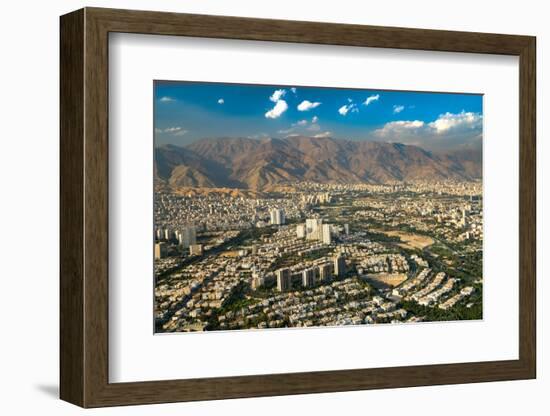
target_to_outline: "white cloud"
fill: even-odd
[[[286,90],[282,89],[278,89],[273,92],[269,99],[273,102],[276,102],[273,108],[265,113],[265,117],[275,119],[279,117],[288,109],[288,105],[285,100],[281,98],[286,94]]]
[[[275,119],[281,116],[288,108],[286,101],[279,99],[276,103],[274,107],[272,109],[265,113],[265,117],[268,118]]]
[[[363,103],[366,106],[370,105],[373,102],[378,101],[380,97],[379,94],[375,94],[377,95],[372,95],[368,97],[367,98]]]
[[[322,102],[311,102],[307,100],[303,100],[297,107],[298,111],[308,111],[317,107],[322,104],[320,103]]]
[[[342,115],[345,116],[348,112],[349,110],[347,105],[343,105],[343,106],[339,108],[338,112]]]
[[[177,101],[173,98],[168,96],[165,96],[161,97],[159,101],[162,102],[170,102]]]
[[[179,126],[174,126],[176,127],[168,127],[163,129],[157,128],[155,128],[155,133],[160,134],[168,134],[176,136],[181,136],[187,133],[188,131]]]
[[[342,116],[346,116],[348,112],[359,112],[359,109],[358,109],[356,104],[354,103],[349,103],[351,104],[344,105],[338,109],[338,111]]]
[[[381,129],[375,130],[375,135],[382,137],[390,137],[398,136],[404,133],[410,134],[415,132],[425,126],[424,122],[419,120],[409,121],[404,120],[400,121],[394,121],[386,123]]]
[[[440,115],[437,119],[429,123],[419,120],[409,121],[411,120],[404,120],[388,122],[382,128],[375,131],[378,135],[384,135],[388,133],[396,133],[406,131],[421,130],[426,135],[436,135],[453,134],[465,132],[469,132],[473,130],[481,130],[482,126],[483,116],[478,113],[461,111],[460,113],[452,113],[448,112]]]
[[[296,87],[294,87],[290,88],[290,89],[293,94],[296,94],[297,92],[297,91]]]
[[[402,105],[394,105],[393,108],[393,113],[396,114],[401,112],[406,108]]]
[[[321,129],[320,125],[317,123],[311,123],[307,128],[308,131],[320,131]]]
[[[291,124],[291,126],[287,129],[282,129],[277,132],[280,134],[285,134],[305,132],[317,132],[321,130],[321,126],[318,123],[319,119],[317,116],[313,116],[310,122],[306,119],[303,119]]]
[[[221,98],[217,100],[217,103],[220,104],[224,104],[224,102],[225,102],[223,98]]]
[[[271,101],[276,103],[286,94],[286,90],[282,89],[279,89],[274,91],[270,98]]]
[[[464,109],[461,113],[453,114],[448,112],[440,115],[438,119],[430,123],[429,126],[435,130],[438,134],[442,134],[452,130],[461,130],[480,129],[482,126],[482,115],[471,112],[465,112]]]
[[[404,127],[405,128],[411,129],[423,127],[425,123],[423,121],[417,120],[413,120],[415,121],[400,121],[394,122]]]
[[[313,136],[315,138],[327,138],[332,136],[332,133],[329,131],[324,131],[326,132],[319,133]]]
[[[388,122],[383,127],[378,129],[373,132],[373,136],[389,141],[395,141],[408,144],[416,144],[422,147],[431,148],[449,148],[455,146],[471,143],[482,138],[482,127],[483,117],[480,113],[467,112],[463,111],[459,113],[446,113],[442,114],[435,120],[431,122],[426,122],[419,120],[403,120]]]

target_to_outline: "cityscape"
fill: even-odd
[[[385,324],[483,319],[483,193],[481,173],[481,95],[399,92],[230,84],[157,82],[155,86],[154,293],[155,332],[160,333]],[[211,117],[221,120],[216,126],[208,122],[209,129],[200,127]],[[252,128],[269,130],[266,135],[249,133]],[[238,110],[225,109],[230,102],[238,102]],[[320,126],[325,119],[330,132],[326,134]],[[401,119],[410,110],[411,119]]]

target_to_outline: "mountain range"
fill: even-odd
[[[453,179],[467,181],[481,179],[482,163],[481,144],[445,152],[432,152],[416,146],[397,143],[343,140],[323,137],[292,136],[284,139],[268,138],[259,140],[247,138],[209,138],[199,140],[185,146],[163,145],[155,148],[155,173],[157,181],[176,187],[236,188],[262,191],[280,185],[303,181],[311,181],[321,183],[367,183],[380,184],[398,181],[428,180],[432,181]]]

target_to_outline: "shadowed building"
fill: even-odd
[[[286,268],[283,268],[276,271],[277,283],[277,288],[280,292],[289,290],[291,287],[291,276],[290,269]]]
[[[177,231],[177,236],[179,244],[185,248],[189,248],[191,245],[195,245],[196,243],[196,228],[193,226],[187,226],[178,232]]]
[[[311,287],[315,285],[315,271],[313,268],[309,268],[302,271],[302,286],[305,287]]]
[[[321,239],[324,244],[326,244],[330,245],[332,241],[331,236],[331,228],[330,224],[323,224],[321,230],[322,239]]]
[[[331,270],[331,265],[328,263],[326,263],[319,266],[319,274],[320,280],[321,280],[325,281],[330,279],[332,275]]]
[[[338,255],[334,260],[334,272],[337,277],[344,277],[345,275],[346,269],[344,256]]]

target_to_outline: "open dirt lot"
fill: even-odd
[[[400,231],[378,231],[389,236],[396,236],[400,238],[402,242],[398,245],[407,249],[419,249],[421,250],[433,244],[434,240],[430,237],[422,235],[409,233]]]
[[[397,286],[407,279],[407,275],[403,273],[377,273],[373,274],[369,274],[365,279],[376,288],[386,288],[390,287],[392,288]]]

